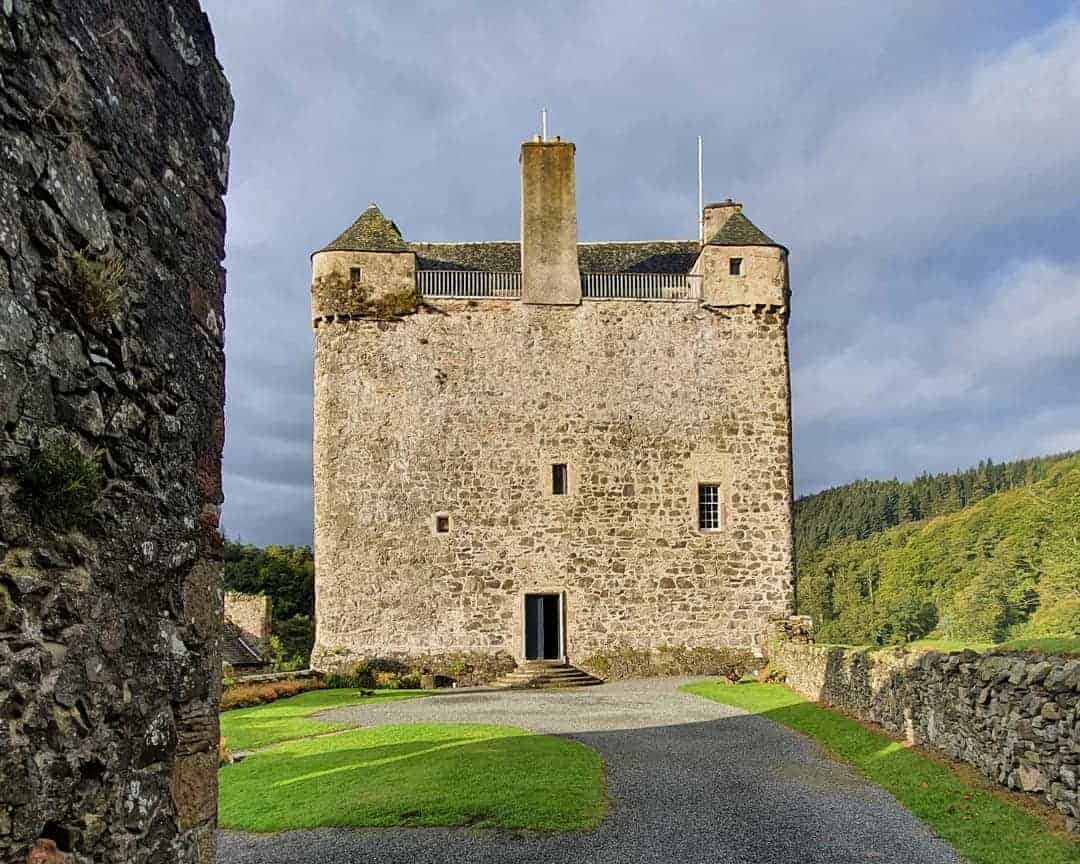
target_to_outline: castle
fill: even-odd
[[[574,662],[615,646],[757,646],[769,617],[794,611],[787,250],[760,231],[732,200],[704,207],[697,241],[577,243],[573,143],[538,137],[521,145],[521,242],[410,243],[373,203],[340,237],[312,255],[312,312],[314,332],[314,482],[317,638],[312,666],[327,669],[356,659],[407,658],[473,651]]]

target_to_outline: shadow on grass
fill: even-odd
[[[512,728],[418,724],[361,729],[326,738],[291,742],[262,751],[220,772],[219,820],[224,827],[259,832],[321,827],[374,827],[400,825],[450,826],[481,825],[513,829],[576,830],[595,826],[606,810],[601,759],[585,745],[553,737],[528,735]]]

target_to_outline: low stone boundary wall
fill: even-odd
[[[311,669],[274,673],[260,673],[248,675],[234,675],[233,680],[243,684],[269,683],[282,681],[322,677],[322,673]]]
[[[1080,660],[1012,653],[918,652],[895,649],[876,651],[791,642],[780,637],[770,646],[770,664],[784,671],[788,685],[799,694],[866,721],[871,721],[917,745],[928,746],[976,767],[989,778],[1009,788],[1038,793],[1065,816],[1070,831],[1080,831],[1080,713],[1077,708],[1080,691]]]

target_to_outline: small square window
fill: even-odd
[[[698,489],[698,504],[699,528],[703,531],[715,531],[722,529],[722,506],[719,486],[714,484],[699,484]]]
[[[736,275],[734,276],[742,275],[742,270],[743,258],[729,258],[729,271],[730,275]]]
[[[362,267],[350,267],[350,282],[353,284],[359,283],[362,278]]]
[[[434,518],[434,525],[435,533],[440,534],[445,534],[450,532],[450,517],[446,514],[436,514]]]
[[[552,464],[552,495],[567,495],[567,464]]]

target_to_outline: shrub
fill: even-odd
[[[607,651],[599,652],[584,660],[581,665],[598,676],[607,680],[626,678],[689,675],[718,675],[737,681],[760,666],[761,662],[746,650],[724,647],[704,647],[664,646],[654,651],[626,646],[618,646]]]
[[[232,755],[228,749],[226,739],[223,737],[219,739],[219,767],[233,763],[234,759]]]
[[[303,678],[269,682],[237,683],[222,692],[220,711],[263,704],[311,690],[323,689],[328,685],[316,678]]]
[[[771,665],[767,665],[758,671],[756,678],[759,683],[772,684],[783,684],[786,680],[786,672],[779,668]]]
[[[115,317],[122,309],[126,291],[126,280],[124,264],[117,255],[109,255],[95,260],[77,252],[72,256],[72,291],[76,301],[87,320],[96,323],[104,323]]]
[[[17,501],[27,511],[34,523],[53,531],[63,532],[84,526],[92,516],[93,506],[100,495],[104,484],[104,473],[96,459],[87,456],[70,440],[58,440],[50,443],[36,453],[26,458],[16,471],[19,488]]]
[[[343,672],[337,672],[326,675],[324,679],[326,687],[333,689],[373,689],[376,685],[375,675],[367,662],[360,661],[352,664]]]

